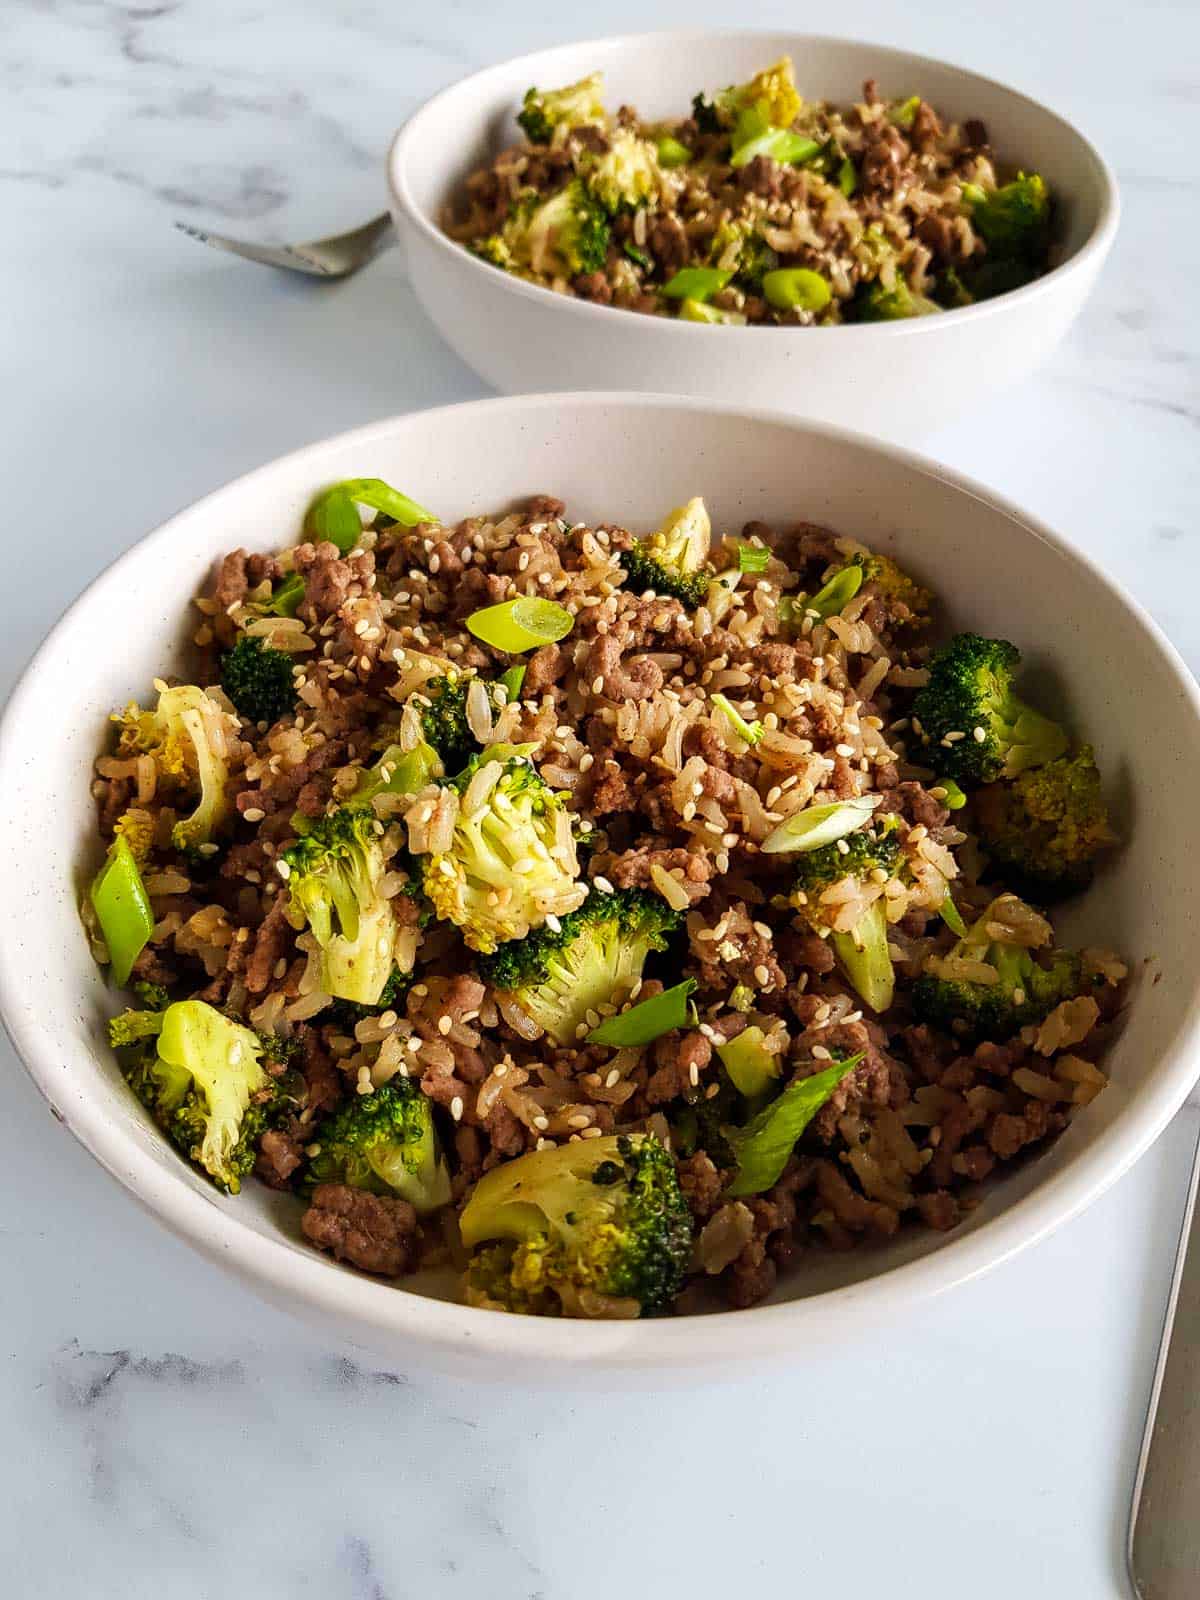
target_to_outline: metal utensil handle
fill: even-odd
[[[1195,1600],[1200,1593],[1200,1239],[1193,1239],[1200,1174],[1200,1142],[1198,1138],[1175,1265],[1132,1499],[1128,1551],[1129,1573],[1139,1600]]]

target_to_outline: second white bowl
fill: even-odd
[[[1054,112],[1003,85],[943,62],[874,45],[795,34],[682,32],[617,37],[549,49],[478,72],[438,94],[413,116],[394,141],[387,164],[392,208],[418,297],[446,340],[485,380],[504,392],[591,388],[677,392],[725,403],[764,405],[900,438],[916,436],[958,414],[989,391],[1028,374],[1062,338],[1087,298],[1115,234],[1119,214],[1115,178],[1092,144]],[[740,82],[782,54],[791,54],[802,94],[846,103],[859,98],[864,78],[877,77],[885,94],[919,93],[951,118],[981,117],[1003,162],[1044,173],[1058,200],[1059,264],[1041,280],[980,305],[904,322],[824,328],[714,327],[599,306],[536,286],[488,266],[440,231],[441,210],[469,172],[521,137],[513,117],[529,85],[558,86],[601,69],[610,106],[629,102],[651,118],[684,114],[695,91]]]

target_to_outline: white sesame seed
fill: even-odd
[[[453,1025],[452,1020],[449,1016],[443,1016],[439,1018],[437,1025],[438,1032],[444,1036],[449,1034]]]
[[[450,1109],[453,1120],[457,1122],[462,1119],[464,1108],[464,1103],[462,1097],[457,1095],[451,1100]]]
[[[291,869],[287,862],[279,858],[275,864],[279,876],[286,881],[291,876]]]
[[[257,822],[263,820],[265,813],[263,809],[256,807],[249,807],[243,813],[244,819],[249,822]]]
[[[770,973],[765,964],[759,963],[754,969],[754,975],[757,982],[761,985],[766,986],[770,981]]]
[[[699,1084],[699,1067],[694,1061],[689,1068],[689,1079],[692,1086],[696,1088]]]
[[[986,730],[981,726],[976,726],[973,730],[973,736],[976,742],[981,743],[985,741],[986,737]]]
[[[587,1113],[576,1113],[567,1118],[567,1125],[574,1129],[582,1129],[591,1125],[591,1115]]]
[[[811,1047],[811,1053],[814,1059],[827,1060],[831,1059],[831,1052],[823,1045],[818,1044]]]
[[[549,1119],[543,1115],[538,1115],[533,1118],[533,1125],[536,1130],[543,1131],[549,1128]]]
[[[603,893],[610,894],[615,892],[611,883],[605,876],[597,875],[593,880],[594,886]]]
[[[614,1068],[609,1071],[604,1081],[604,1087],[612,1089],[620,1080],[620,1073],[618,1069]]]

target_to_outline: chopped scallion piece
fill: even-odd
[[[305,593],[305,582],[299,573],[293,572],[287,575],[273,592],[269,603],[266,608],[269,612],[284,617],[294,617]]]
[[[329,488],[315,498],[305,518],[305,531],[310,537],[334,543],[342,553],[349,551],[359,539],[362,527],[356,504],[363,504],[390,517],[394,521],[408,528],[422,522],[436,523],[438,519],[409,497],[378,478],[362,478],[344,481]]]
[[[838,614],[857,593],[863,583],[863,568],[855,563],[840,570],[813,596],[805,598],[803,605],[804,611],[815,612],[822,619]]]
[[[738,545],[738,564],[740,572],[751,573],[760,573],[766,570],[771,554],[769,550],[762,546],[743,543]]]
[[[132,850],[124,836],[117,836],[110,849],[106,861],[91,886],[90,898],[109,953],[113,978],[119,986],[124,986],[129,979],[135,959],[148,942],[154,926],[154,919],[149,898]]]
[[[810,807],[789,815],[763,842],[760,849],[765,853],[807,852],[831,843],[856,831],[870,820],[880,800],[880,796],[863,796]]]
[[[916,113],[921,104],[921,95],[913,95],[892,110],[889,114],[889,120],[896,126],[906,129],[912,126]]]
[[[673,1030],[685,1026],[689,1016],[688,1000],[696,985],[696,979],[687,979],[682,983],[632,1007],[621,1014],[607,1019],[587,1035],[587,1042],[619,1048],[642,1046]]]
[[[692,156],[691,150],[679,140],[669,135],[664,135],[655,142],[660,165],[668,170],[688,163]]]
[[[966,795],[959,785],[951,778],[938,778],[933,787],[942,791],[940,797],[943,803],[949,810],[953,811],[963,808],[966,803]]]
[[[704,303],[728,284],[733,276],[732,272],[709,267],[685,267],[677,272],[662,288],[662,293],[669,298],[688,299]]]
[[[498,681],[506,691],[507,703],[512,703],[518,699],[526,672],[526,665],[518,664],[506,670],[500,677]]]
[[[757,720],[748,724],[724,694],[714,693],[709,697],[724,715],[737,735],[748,745],[752,746],[758,743],[765,731],[762,723]]]
[[[781,1074],[780,1057],[765,1048],[765,1035],[760,1027],[751,1024],[735,1037],[717,1047],[717,1053],[734,1087],[747,1099],[757,1099]]]
[[[466,620],[466,626],[473,635],[493,648],[510,653],[523,653],[563,639],[571,630],[574,622],[571,613],[555,602],[535,597],[519,597],[472,613]]]
[[[819,142],[787,130],[770,128],[764,132],[742,144],[735,150],[731,158],[731,167],[737,169],[745,166],[757,156],[762,155],[783,164],[801,165],[818,155],[822,147]]]
[[[770,1189],[779,1179],[796,1143],[815,1115],[827,1101],[843,1078],[862,1061],[861,1052],[814,1075],[794,1082],[741,1129],[728,1128],[723,1131],[737,1158],[737,1173],[726,1192],[730,1197],[757,1194]]]
[[[967,927],[953,899],[951,892],[948,888],[939,911],[942,919],[957,937],[965,938],[967,934]]]
[[[803,268],[781,268],[766,273],[762,280],[763,293],[769,304],[780,310],[800,309],[815,312],[822,310],[830,303],[832,292],[828,281],[815,271]]]

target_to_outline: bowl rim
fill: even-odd
[[[541,304],[588,317],[611,317],[613,313],[653,324],[675,339],[712,334],[712,326],[582,300],[495,269],[445,233],[417,202],[408,180],[408,169],[418,149],[425,114],[471,83],[485,89],[488,81],[522,64],[580,50],[671,43],[683,48],[698,41],[786,37],[800,44],[868,48],[880,59],[915,61],[957,73],[965,82],[984,85],[1054,120],[1076,142],[1100,181],[1101,195],[1096,224],[1078,250],[1031,283],[971,306],[952,308],[930,318],[918,317],[893,322],[840,324],[834,327],[722,326],[724,337],[759,338],[769,334],[812,338],[902,339],[923,336],[938,328],[1001,314],[1005,306],[1029,302],[1064,285],[1067,279],[1101,266],[1121,220],[1119,190],[1115,173],[1096,146],[1074,124],[1052,108],[1004,82],[942,58],[844,36],[759,29],[716,29],[654,30],[569,41],[519,55],[463,75],[425,100],[394,133],[384,164],[394,209],[433,247],[449,255],[495,287]]]
[[[737,1371],[790,1358],[800,1336],[819,1337],[882,1317],[968,1281],[1044,1238],[1105,1192],[1156,1139],[1192,1089],[1200,1048],[1200,983],[1193,990],[1153,1085],[1143,1090],[1138,1113],[1120,1117],[1070,1163],[972,1233],[950,1238],[927,1256],[890,1265],[854,1284],[738,1313],[736,1344],[731,1344],[725,1314],[705,1314],[617,1323],[515,1317],[426,1296],[344,1269],[282,1234],[262,1235],[229,1204],[194,1188],[183,1171],[148,1160],[137,1139],[80,1088],[22,1001],[22,956],[11,924],[0,918],[0,1017],[24,1067],[58,1119],[157,1221],[275,1301],[338,1325],[343,1334],[379,1344],[383,1335],[444,1366],[485,1356],[511,1362],[502,1371],[675,1371],[729,1369],[729,1355],[737,1353]],[[120,593],[125,568],[149,548],[169,549],[196,518],[220,528],[219,508],[271,474],[283,475],[324,451],[348,447],[367,453],[417,416],[469,419],[502,409],[518,415],[619,407],[629,412],[686,411],[764,424],[865,450],[993,508],[1085,571],[1109,593],[1175,680],[1200,730],[1200,688],[1176,650],[1141,605],[1084,552],[996,492],[914,450],[775,409],[730,405],[668,395],[603,391],[490,398],[392,416],[303,446],[243,474],[176,513],[112,561],[67,608],[27,665],[0,715],[0,794],[10,791],[3,777],[23,759],[14,742],[26,701],[47,672],[81,608]]]

